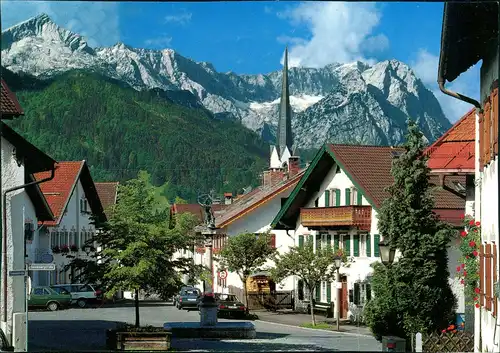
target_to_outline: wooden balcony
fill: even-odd
[[[369,231],[371,226],[371,206],[357,206],[324,207],[306,208],[302,208],[300,212],[301,223],[304,227],[313,228],[331,228],[335,229],[342,228],[356,227],[361,230]]]

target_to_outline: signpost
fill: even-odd
[[[218,275],[221,280],[223,280],[227,278],[228,274],[227,270],[221,270],[223,271],[219,271]]]
[[[10,270],[9,272],[9,276],[13,277],[16,276],[26,276],[27,272],[24,270]]]
[[[31,263],[30,265],[29,263],[28,269],[31,271],[54,271],[55,269],[55,264],[53,263]]]

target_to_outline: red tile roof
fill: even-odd
[[[118,187],[119,183],[117,182],[103,182],[97,183],[96,181],[95,186],[105,212],[112,206],[116,204]]]
[[[23,110],[18,101],[14,93],[10,91],[10,90],[4,80],[2,78],[1,82],[0,103],[0,110],[2,119],[10,119],[24,114]]]
[[[69,161],[67,162],[61,162],[57,163],[54,179],[50,181],[40,184],[40,188],[46,199],[55,217],[55,221],[44,222],[45,225],[54,226],[59,224],[74,187],[75,186],[85,161]],[[36,180],[40,180],[46,178],[50,175],[50,172],[43,172],[34,174]]]
[[[429,168],[436,170],[458,170],[474,172],[475,166],[474,156],[475,154],[475,109],[472,109],[426,150],[427,155],[429,156],[428,163]]]
[[[233,222],[266,203],[267,201],[271,200],[276,196],[286,190],[294,187],[302,177],[306,169],[304,169],[289,179],[281,182],[272,186],[261,186],[252,190],[251,192],[240,197],[225,209],[223,213],[219,216],[216,215],[216,226],[220,228],[227,226]]]

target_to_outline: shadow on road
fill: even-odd
[[[88,303],[85,308],[79,308],[78,306],[74,305],[70,308],[75,309],[84,309],[82,310],[88,309],[111,308],[126,308],[135,307],[134,300],[122,300],[114,303],[112,302],[103,303],[105,304],[100,304]],[[145,300],[140,302],[140,307],[160,307],[173,306],[172,302],[159,301],[153,300]]]
[[[244,340],[240,341],[236,340],[229,341],[207,340],[179,339],[172,339],[172,348],[177,351],[188,351],[193,349],[200,350],[231,352],[241,352],[258,351],[262,352],[285,351],[288,353],[310,351],[321,351],[326,352],[337,351],[331,348],[327,349],[315,345],[291,344],[274,342],[270,339],[268,340],[257,337],[255,343],[250,340]]]
[[[120,322],[101,320],[30,320],[28,328],[29,332],[29,351],[81,351],[85,350],[89,351],[94,350],[102,351],[105,350],[106,337],[105,333],[106,329],[114,329]]]

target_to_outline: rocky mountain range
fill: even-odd
[[[28,73],[40,78],[51,78],[69,70],[78,69],[94,72],[119,80],[138,90],[155,89],[170,91],[189,91],[178,95],[189,106],[202,105],[213,113],[229,119],[236,119],[249,128],[262,134],[265,139],[272,140],[276,130],[282,73],[278,71],[266,74],[248,75],[218,72],[211,63],[197,62],[183,56],[171,49],[155,50],[135,48],[119,43],[111,47],[92,48],[82,36],[60,27],[45,13],[2,31],[1,64],[9,70]],[[434,96],[415,75],[409,66],[396,60],[381,62],[371,66],[360,62],[328,65],[322,68],[290,68],[289,73],[291,104],[294,111],[292,124],[296,143],[300,148],[315,148],[325,142],[394,145],[402,142],[408,117],[417,120],[427,139],[432,142],[451,126]]]

